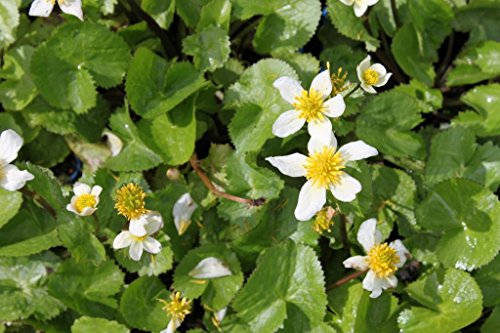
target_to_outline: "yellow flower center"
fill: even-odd
[[[314,231],[318,232],[316,233],[321,233],[325,231],[330,232],[331,232],[331,227],[333,226],[333,222],[332,218],[334,214],[334,212],[333,208],[329,207],[321,210],[316,214],[316,217],[312,227]]]
[[[312,154],[306,159],[306,163],[304,166],[306,170],[306,178],[312,181],[314,186],[328,188],[330,185],[337,184],[342,174],[345,167],[343,159],[339,152],[335,152],[335,148],[330,146],[324,146],[323,150]]]
[[[373,247],[368,254],[368,263],[371,270],[375,273],[378,278],[384,278],[389,276],[395,273],[398,269],[396,265],[400,262],[400,258],[397,254],[397,251],[386,243],[383,243]]]
[[[75,202],[75,208],[78,213],[80,213],[87,207],[91,207],[91,208],[95,207],[96,203],[96,200],[93,194],[83,194],[79,196],[78,196]]]
[[[300,96],[295,97],[295,103],[292,104],[295,109],[299,112],[299,118],[305,119],[308,122],[315,120],[323,120],[324,116],[323,111],[324,113],[323,99],[322,95],[317,91],[312,89],[308,92],[303,90]]]
[[[170,315],[172,319],[178,320],[180,322],[184,321],[185,316],[189,314],[191,306],[191,302],[185,298],[181,297],[181,292],[175,292],[170,295],[171,302],[161,299],[157,300],[164,304],[162,309]]]
[[[119,214],[124,216],[130,220],[138,217],[146,213],[145,204],[144,199],[146,195],[141,187],[133,183],[128,184],[123,186],[116,192],[116,198],[115,209],[117,209]]]
[[[143,242],[148,236],[149,235],[139,236],[141,237],[132,234],[132,238],[137,242]]]
[[[363,74],[363,78],[366,84],[368,85],[372,85],[376,84],[379,80],[379,74],[374,70],[370,68],[366,70],[365,70]]]

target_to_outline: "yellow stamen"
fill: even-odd
[[[191,224],[191,220],[181,220],[180,222],[180,226],[178,232],[178,233],[180,236],[184,234],[190,225]]]
[[[363,74],[363,78],[366,84],[368,85],[372,85],[376,84],[379,80],[379,74],[374,70],[370,68],[366,70],[365,70]]]
[[[368,263],[371,270],[375,273],[377,277],[382,278],[388,277],[393,274],[398,270],[397,265],[400,261],[397,251],[386,243],[383,243],[373,247],[368,254]]]
[[[83,194],[79,196],[78,196],[75,202],[75,208],[78,213],[80,213],[87,207],[91,207],[91,208],[95,207],[97,202],[93,194]]]
[[[347,72],[342,73],[342,67],[339,67],[337,72],[335,75],[335,73],[331,75],[332,89],[332,95],[335,96],[348,89],[348,85],[345,84],[347,79]]]
[[[316,187],[322,187],[327,188],[331,185],[338,184],[340,177],[343,173],[342,169],[346,168],[345,167],[343,159],[339,152],[335,152],[335,148],[330,146],[324,146],[323,150],[312,154],[308,157],[304,166],[306,170],[306,179],[311,180]]]
[[[117,209],[119,214],[124,216],[130,220],[138,217],[146,213],[145,204],[144,199],[146,195],[141,187],[133,183],[129,183],[121,187],[116,193],[116,198],[115,209]]]
[[[299,118],[305,119],[308,123],[314,120],[320,120],[320,121],[324,119],[324,115],[323,96],[317,91],[312,89],[308,92],[303,90],[300,96],[295,97],[296,102],[292,104],[295,109],[299,112]]]
[[[142,242],[149,236],[147,235],[141,236],[137,236],[132,234],[131,236],[133,237],[136,242]]]
[[[333,225],[333,221],[332,219],[335,214],[335,210],[330,206],[329,206],[317,212],[315,220],[312,226],[313,230],[320,234],[325,231],[330,232],[331,232],[331,228]]]
[[[187,300],[188,299],[182,297],[180,292],[175,292],[170,295],[171,302],[161,299],[157,300],[164,305],[162,308],[171,318],[181,322],[184,320],[185,316],[190,313],[191,301]]]

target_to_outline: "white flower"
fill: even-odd
[[[229,269],[220,259],[213,257],[207,257],[199,262],[194,269],[189,272],[190,276],[196,279],[210,279],[222,277],[232,275],[231,271]]]
[[[198,206],[193,200],[189,193],[185,193],[176,201],[174,205],[173,210],[174,223],[179,235],[182,235],[187,229],[191,223],[191,218],[193,213]]]
[[[161,223],[156,219],[150,219],[146,225],[144,225],[146,230],[146,234],[140,237],[133,234],[129,231],[125,230],[120,233],[116,237],[113,242],[113,249],[119,249],[129,247],[129,254],[131,258],[136,261],[140,260],[144,249],[145,250],[150,253],[155,254],[159,253],[161,251],[162,247],[159,241],[150,236],[156,233],[162,227],[162,223]]]
[[[377,223],[376,219],[369,219],[361,224],[357,236],[358,241],[363,247],[368,256],[355,256],[347,259],[343,263],[346,268],[354,268],[361,271],[369,270],[363,281],[363,288],[371,292],[370,297],[375,298],[381,295],[383,289],[391,288],[395,288],[398,282],[394,273],[403,266],[409,253],[400,240],[396,240],[390,243],[382,243],[382,237],[380,233],[376,228]]]
[[[156,211],[148,211],[136,218],[130,220],[129,230],[134,236],[141,237],[146,236],[148,231],[147,226],[152,223],[156,225],[156,224],[160,225],[160,228],[163,227],[163,219],[160,213]]]
[[[368,6],[372,6],[376,4],[379,0],[340,0],[343,4],[354,7],[355,16],[360,17],[365,13],[368,8]]]
[[[74,195],[71,199],[70,203],[66,207],[67,210],[72,212],[80,216],[88,216],[93,214],[96,210],[99,203],[99,196],[102,191],[102,187],[97,185],[92,187],[92,190],[89,185],[78,182],[74,184],[73,189]]]
[[[48,17],[52,11],[55,4],[56,0],[38,0],[34,0],[31,6],[29,11],[29,15],[32,16]],[[78,18],[83,21],[83,16],[81,0],[57,0],[58,5],[63,12],[77,17]]]
[[[358,79],[360,80],[362,89],[368,93],[372,94],[376,94],[376,90],[372,86],[380,87],[386,84],[393,73],[388,73],[383,65],[377,63],[370,65],[371,56],[367,56],[357,67],[357,71]]]
[[[23,140],[17,133],[9,129],[0,133],[0,187],[10,191],[15,191],[23,187],[27,181],[33,180],[34,176],[27,171],[21,171],[14,165],[10,163],[16,159],[23,144]]]
[[[212,318],[212,322],[216,327],[220,328],[220,325],[222,321],[225,317],[227,312],[227,307],[225,307],[218,311],[214,312],[214,314]]]
[[[104,130],[102,135],[106,137],[106,143],[111,153],[111,156],[117,156],[121,151],[123,147],[123,143],[121,139],[109,130]]]
[[[303,89],[298,81],[289,77],[279,77],[273,84],[279,91],[283,99],[292,105],[295,109],[287,111],[280,115],[274,123],[272,129],[273,134],[282,138],[286,137],[298,131],[307,121],[310,135],[326,135],[332,131],[332,125],[330,121],[327,117],[338,117],[342,115],[345,109],[345,104],[342,95],[337,95],[331,99],[325,100],[330,96],[332,89],[332,85],[328,68],[316,76],[312,82],[309,91]]]
[[[377,150],[362,141],[351,142],[337,149],[337,140],[331,131],[328,136],[312,136],[308,144],[309,157],[296,152],[290,155],[266,158],[272,165],[279,169],[281,173],[291,177],[306,177],[307,181],[301,189],[295,211],[295,217],[299,220],[304,221],[308,220],[321,210],[326,201],[326,189],[330,190],[336,199],[346,202],[352,201],[361,190],[361,184],[343,170],[348,162],[367,158],[378,154]]]

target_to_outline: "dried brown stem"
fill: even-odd
[[[357,278],[367,272],[368,271],[357,271],[355,272],[350,274],[332,284],[327,287],[327,291],[331,291],[330,290],[340,286],[352,280]]]
[[[32,198],[35,201],[41,205],[51,216],[55,218],[57,214],[56,215],[56,210],[42,197],[35,192],[29,190],[25,188],[21,188],[20,192],[27,196]]]
[[[200,167],[196,154],[193,154],[190,160],[190,163],[196,173],[200,178],[209,191],[216,195],[227,199],[233,201],[251,206],[259,206],[265,203],[265,198],[253,199],[239,197],[222,191],[219,191],[208,177]]]

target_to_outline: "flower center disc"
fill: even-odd
[[[302,91],[301,95],[296,97],[293,106],[299,113],[299,118],[304,119],[308,122],[315,120],[323,120],[324,117],[323,112],[324,112],[323,99],[322,95],[317,91],[312,89],[308,92],[305,90]]]
[[[368,68],[370,69],[365,70],[363,74],[363,78],[366,84],[371,85],[372,85],[376,84],[379,80],[379,75],[375,70]]]
[[[82,194],[76,199],[75,203],[75,207],[78,213],[80,213],[87,207],[91,207],[91,208],[95,207],[96,203],[96,201],[95,197],[91,194]]]
[[[371,270],[380,278],[384,278],[389,276],[393,274],[397,271],[397,264],[401,261],[397,254],[396,250],[391,247],[386,243],[384,243],[379,245],[375,246],[369,251],[368,256],[368,263]]]
[[[147,212],[145,208],[145,204],[144,199],[146,195],[140,186],[133,183],[128,184],[123,186],[117,191],[116,196],[116,200],[115,207],[118,211],[118,213],[124,216],[130,220],[138,217]]]
[[[335,147],[325,146],[322,151],[314,153],[308,157],[304,166],[306,170],[306,178],[312,180],[313,184],[318,187],[322,187],[326,188],[333,184],[337,184],[343,172],[342,169],[345,168],[341,154],[339,152],[335,152]]]
[[[182,298],[179,292],[174,293],[176,294],[171,295],[171,302],[164,302],[164,309],[171,317],[176,319],[180,321],[183,321],[186,315],[190,313],[190,309],[191,305],[189,300]]]

